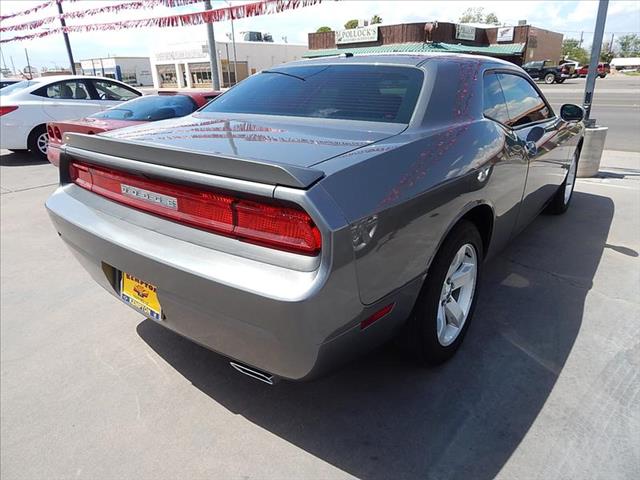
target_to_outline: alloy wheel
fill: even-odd
[[[564,204],[567,205],[571,198],[574,189],[576,177],[577,163],[576,155],[574,154],[568,171],[567,176],[565,183],[564,196]]]
[[[447,273],[441,292],[437,315],[437,335],[439,343],[443,346],[447,346],[454,342],[462,330],[467,319],[474,298],[478,266],[477,254],[475,248],[471,243],[463,244],[454,256]]]
[[[48,139],[48,134],[45,132],[38,136],[36,142],[38,150],[44,155],[48,154],[47,153]]]

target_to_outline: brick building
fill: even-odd
[[[563,35],[530,25],[521,25],[510,27],[481,26],[443,22],[420,22],[394,25],[372,25],[349,30],[315,33],[308,33],[309,52],[305,56],[310,58],[333,55],[348,52],[352,53],[421,52],[447,52],[480,54],[502,58],[519,65],[530,61],[541,60],[550,60],[557,62],[561,60]]]

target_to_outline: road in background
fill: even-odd
[[[597,77],[591,117],[597,120],[597,124],[609,127],[605,148],[611,150],[640,152],[640,76],[629,76],[622,74],[610,75],[603,79]],[[538,84],[541,89],[557,114],[559,114],[560,106],[565,103],[573,103],[581,105],[584,97],[585,78],[566,80],[563,84],[548,85],[540,83]]]

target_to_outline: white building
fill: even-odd
[[[201,41],[176,43],[157,50],[152,54],[152,66],[153,84],[155,88],[211,88],[212,84],[207,41]],[[290,61],[301,59],[308,49],[306,45],[266,42],[254,42],[236,41],[236,61],[234,65],[234,51],[232,42],[216,42],[217,59],[221,87],[229,87],[239,81],[256,72]],[[237,66],[237,76],[234,66]]]
[[[134,86],[150,86],[153,84],[150,57],[116,57],[107,57],[81,60],[80,64],[83,75],[97,75],[118,80]]]
[[[640,68],[640,57],[622,57],[618,58],[611,59],[610,65],[617,70],[632,70]]]

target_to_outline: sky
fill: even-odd
[[[270,32],[278,43],[286,36],[288,43],[307,44],[307,34],[322,26],[341,29],[346,21],[353,18],[368,19],[376,14],[382,17],[384,24],[429,21],[456,21],[467,7],[484,7],[485,13],[495,12],[502,24],[515,25],[519,20],[526,19],[529,24],[563,33],[566,38],[579,38],[584,31],[584,47],[591,44],[598,4],[596,0],[488,1],[410,1],[324,0],[321,4],[272,15],[234,21],[236,33],[249,30]],[[206,38],[206,26],[196,26],[159,29],[154,28],[70,34],[70,39],[75,61],[104,56],[149,56],[158,48],[169,44]],[[22,69],[26,64],[24,49],[28,49],[31,64],[39,68],[68,67],[68,62],[63,37],[59,34],[33,40],[0,44],[5,63],[10,69],[12,58],[16,69]],[[640,33],[640,0],[610,0],[605,31],[605,39],[629,33]],[[205,10],[202,3],[179,8],[158,7],[147,10],[124,10],[117,14],[105,14],[69,20],[68,25],[109,22],[128,19],[156,17],[179,13],[195,12]],[[0,0],[0,14],[5,15],[40,4],[44,0]],[[98,7],[125,1],[80,0],[62,4],[66,12]],[[5,20],[1,26],[27,22],[56,14],[56,7],[52,6],[29,15]],[[224,41],[231,30],[230,22],[214,23],[216,40]],[[2,39],[25,34],[25,31],[0,33]],[[213,9],[226,6],[225,0],[212,0]],[[236,0],[232,4],[247,3]]]

